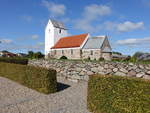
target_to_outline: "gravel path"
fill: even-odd
[[[87,109],[86,103],[87,93],[87,82],[82,82],[76,83],[69,81],[66,80],[62,78],[58,78],[59,86],[59,92],[52,94],[46,95],[42,94],[30,89],[9,80],[5,78],[0,77],[0,113],[89,113]]]

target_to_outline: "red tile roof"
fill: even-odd
[[[81,35],[77,35],[66,37],[64,37],[58,40],[58,42],[56,42],[56,43],[52,48],[52,49],[63,48],[69,48],[76,47],[80,47],[88,35],[89,34],[79,34]]]

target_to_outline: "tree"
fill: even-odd
[[[32,51],[28,51],[28,58],[33,58],[34,52]]]
[[[28,58],[34,59],[33,58],[35,59],[42,58],[45,56],[40,52],[38,52],[34,53],[33,51],[29,51],[28,54]]]
[[[121,55],[123,54],[119,52],[112,52],[112,54],[116,54]]]
[[[140,52],[136,52],[133,56],[133,57],[138,58],[144,54],[145,53]]]

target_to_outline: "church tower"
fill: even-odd
[[[55,21],[56,20],[49,20],[47,25],[45,29],[45,57],[46,59],[49,53],[50,53],[51,47],[53,47],[58,40],[63,37],[66,37],[67,35],[67,30],[64,26],[63,23]]]

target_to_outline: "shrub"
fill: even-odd
[[[133,56],[132,56],[129,61],[135,63],[137,62],[137,58]]]
[[[104,61],[104,58],[100,57],[102,58],[99,58],[99,61]]]
[[[69,59],[65,56],[61,56],[63,57],[60,57],[60,59]]]
[[[24,64],[24,65],[28,64],[28,59],[24,58],[12,58],[0,57],[0,62],[13,63],[20,64]]]
[[[17,64],[4,63],[0,62],[0,76],[5,77],[18,82],[21,84],[22,84],[28,87],[36,90],[43,93],[47,93],[46,94],[55,92],[57,89],[56,72],[55,70],[48,69],[37,67],[23,65]]]
[[[30,59],[37,59],[44,58],[44,55],[40,52],[38,52],[28,51],[28,53],[27,57]]]
[[[150,81],[137,78],[131,78],[116,76],[106,76],[96,75],[94,76],[90,76],[90,78],[88,84],[88,107],[92,112],[97,113],[150,113]]]

